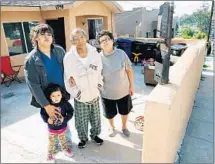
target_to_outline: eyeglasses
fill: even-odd
[[[77,37],[73,38],[73,42],[76,43],[83,41],[83,39],[86,37],[82,36],[79,38],[75,38]]]
[[[106,38],[105,39],[100,41],[100,44],[104,44],[104,43],[109,41],[112,40],[108,37]]]

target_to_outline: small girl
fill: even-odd
[[[50,118],[47,113],[45,109],[41,109],[40,113],[42,117],[43,120],[48,124],[49,136],[48,156],[47,161],[53,163],[55,162],[54,151],[55,153],[55,146],[57,137],[58,137],[63,151],[66,156],[70,157],[74,156],[72,152],[68,147],[66,139],[66,135],[67,125],[68,121],[72,118],[74,109],[73,108],[71,104],[67,101],[66,101],[63,90],[61,89],[59,85],[51,83],[47,86],[47,87],[44,92],[47,98],[50,102],[53,105],[57,107],[60,114],[58,114],[56,118]]]

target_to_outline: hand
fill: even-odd
[[[73,77],[70,77],[69,80],[70,87],[75,87],[76,85],[75,81]]]
[[[61,123],[63,123],[64,119],[64,118],[61,114],[60,118],[59,118]]]
[[[100,84],[98,84],[98,87],[97,87],[100,93],[102,92],[103,88],[104,87]]]
[[[57,114],[59,114],[59,112],[57,108],[55,106],[51,105],[48,105],[44,107],[48,115],[51,119],[56,119],[57,118]]]
[[[48,121],[49,124],[53,124],[54,123],[53,119],[49,118]]]
[[[129,92],[130,96],[133,96],[134,94],[134,88],[133,87],[129,87]]]

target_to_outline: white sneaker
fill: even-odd
[[[109,128],[108,133],[109,133],[109,137],[114,137],[116,134],[115,128]]]

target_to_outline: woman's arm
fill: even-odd
[[[133,96],[134,92],[134,79],[133,72],[132,68],[130,68],[126,69],[126,71],[128,76],[129,82],[129,92],[130,96]]]
[[[99,61],[98,59],[98,79],[99,83],[98,84],[98,88],[101,92],[102,91],[103,85],[103,81],[102,70],[103,68],[101,56],[98,52]]]
[[[125,58],[125,63],[126,71],[128,76],[129,82],[129,92],[130,96],[133,96],[134,92],[134,77],[133,72],[131,64],[132,66],[132,64],[130,60],[126,54],[125,55],[126,60]]]
[[[44,107],[47,113],[51,118],[56,117],[56,115],[54,115],[59,113],[54,106],[50,105],[50,104],[43,92],[39,78],[39,76],[36,71],[34,64],[35,63],[30,63],[29,61],[25,61],[24,70],[25,77],[27,86],[28,86],[32,94],[36,100],[40,105],[43,109]]]
[[[29,88],[33,96],[40,105],[42,107],[44,107],[50,104],[48,100],[47,100],[41,87],[40,80],[39,81],[39,76],[36,71],[34,64],[35,63],[31,63],[28,61],[26,61],[24,67],[24,73],[27,85]]]

